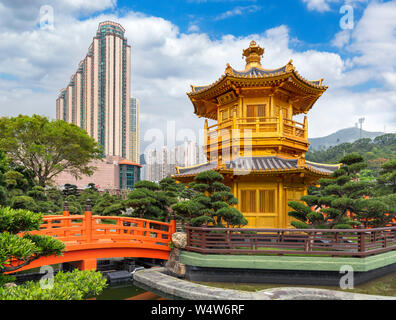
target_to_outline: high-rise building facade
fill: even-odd
[[[140,163],[140,136],[139,119],[140,105],[140,101],[136,98],[132,97],[130,100],[130,117],[131,115],[130,124],[130,154],[129,159],[134,162],[136,163]]]
[[[144,179],[152,181],[158,181],[177,172],[176,167],[181,166],[194,166],[206,160],[206,156],[204,151],[203,146],[199,146],[196,142],[186,140],[181,144],[169,149],[167,146],[163,146],[160,150],[154,149],[148,150],[145,154],[145,162],[143,171]]]
[[[130,77],[130,62],[131,49],[124,34],[125,30],[120,24],[110,21],[100,22],[96,35],[89,47],[87,55],[80,63],[76,72],[72,77],[67,87],[61,90],[56,102],[57,118],[75,124],[84,129],[103,147],[104,156],[118,156],[138,163],[137,159],[131,159],[133,147],[131,140],[131,130],[135,125],[131,124]]]

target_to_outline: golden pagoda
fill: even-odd
[[[248,221],[248,227],[257,228],[289,228],[292,217],[288,216],[289,207],[287,205],[288,201],[299,200],[301,196],[307,193],[307,186],[316,184],[319,178],[328,176],[339,166],[314,163],[305,160],[305,154],[309,147],[307,115],[301,124],[293,119],[294,116],[307,113],[327,88],[322,83],[323,79],[312,81],[304,79],[296,70],[291,60],[283,67],[271,70],[261,67],[261,58],[265,51],[255,41],[251,41],[250,46],[242,52],[246,60],[246,68],[242,71],[237,71],[227,64],[224,74],[214,83],[204,86],[192,86],[192,91],[187,94],[194,107],[194,112],[197,116],[206,118],[204,127],[205,141],[204,147],[208,162],[191,167],[176,167],[177,172],[174,176],[178,181],[186,183],[192,181],[195,175],[206,170],[216,170],[224,176],[224,183],[231,187],[234,194],[239,200],[237,207],[244,215]],[[216,121],[213,125],[208,126],[208,119]]]

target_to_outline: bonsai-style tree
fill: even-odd
[[[370,200],[363,198],[366,196],[371,196],[373,183],[365,180],[359,182],[359,172],[366,167],[366,164],[361,156],[357,154],[350,154],[341,159],[342,166],[332,174],[332,178],[318,180],[320,187],[315,189],[312,194],[301,197],[301,199],[305,204],[298,201],[292,201],[287,204],[295,211],[289,212],[289,216],[296,218],[298,220],[290,222],[295,228],[351,228],[356,225],[361,223],[348,216],[352,213],[361,217],[371,210]],[[379,215],[384,216],[382,210]]]
[[[7,207],[2,207],[0,210],[0,273],[15,271],[37,259],[43,256],[56,255],[61,255],[65,246],[64,243],[50,236],[38,235],[32,235],[28,231],[39,230],[42,223],[42,213],[34,213],[30,211],[22,209],[14,209]],[[19,262],[15,265],[11,262],[14,260]],[[16,235],[21,232],[25,232],[22,236]]]
[[[78,189],[76,185],[67,183],[67,184],[64,185],[64,189],[62,191],[63,195],[67,197],[68,196],[72,195],[78,197],[79,195]]]
[[[28,231],[38,230],[42,222],[42,214],[20,209],[17,210],[6,207],[0,208],[0,300],[79,300],[99,294],[106,285],[106,281],[99,272],[91,271],[83,271],[75,270],[70,273],[59,272],[54,278],[53,287],[46,289],[42,289],[39,283],[30,281],[21,285],[14,287],[8,287],[4,285],[6,282],[13,281],[14,277],[6,275],[3,273],[17,271],[24,266],[41,257],[53,255],[61,255],[65,247],[64,243],[50,236],[40,235],[32,235]],[[22,232],[24,235],[17,235]]]
[[[225,222],[227,227],[247,225],[247,221],[239,210],[230,206],[237,204],[238,200],[233,195],[230,188],[222,183],[224,179],[222,175],[215,171],[211,170],[199,173],[189,185],[187,189],[192,190],[191,199],[179,202],[171,207],[176,214],[184,220],[188,220],[193,226],[200,226],[204,224],[211,223],[219,227],[223,227],[223,222]]]
[[[96,197],[96,201],[92,209],[93,213],[93,214],[97,215],[108,216],[121,215],[125,209],[125,205],[124,204],[120,198],[114,195],[112,195],[107,192],[101,196],[97,195]],[[81,194],[85,197],[86,195],[90,200],[89,195],[85,194],[83,194],[85,195]],[[87,193],[90,191],[86,191]]]
[[[95,168],[89,164],[91,160],[102,158],[101,147],[84,130],[73,124],[60,120],[50,121],[48,118],[37,115],[29,116],[20,115],[17,117],[10,118],[4,117],[0,118],[0,147],[15,164],[22,166],[34,175],[37,184],[44,187],[57,175],[61,172],[66,170],[76,177],[83,175],[91,175]]]
[[[169,181],[163,181],[162,186],[165,190],[162,190],[160,185],[154,182],[144,180],[136,183],[133,190],[129,193],[128,198],[125,202],[125,206],[133,208],[132,215],[136,217],[164,221],[169,214],[171,205],[175,200],[173,187],[169,183]]]
[[[379,185],[385,194],[396,193],[396,160],[392,160],[387,162],[382,165],[382,169],[379,174],[379,176],[377,179]]]

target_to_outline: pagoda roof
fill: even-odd
[[[324,164],[305,161],[305,165],[298,165],[298,159],[288,159],[275,156],[260,156],[256,157],[240,157],[225,163],[225,168],[218,168],[218,163],[215,161],[205,163],[190,167],[176,167],[178,173],[174,175],[175,177],[194,176],[201,172],[209,170],[230,170],[236,173],[240,172],[245,175],[244,171],[257,172],[265,173],[266,172],[289,171],[304,170],[321,175],[328,176],[340,167],[340,164]]]
[[[223,75],[215,82],[211,84],[198,86],[191,85],[192,91],[186,94],[190,97],[198,96],[200,94],[206,92],[210,89],[215,87],[226,79],[229,80],[239,80],[244,79],[249,80],[254,79],[267,80],[267,82],[274,80],[280,76],[285,79],[290,81],[289,76],[294,76],[296,81],[298,81],[314,89],[318,89],[324,91],[329,87],[325,85],[322,85],[323,79],[315,80],[308,80],[301,76],[292,64],[291,59],[288,64],[276,69],[265,69],[257,67],[253,67],[247,70],[242,71],[238,71],[231,67],[227,63],[227,67],[224,75]],[[264,84],[260,80],[259,85]]]
[[[244,50],[247,63],[244,71],[239,71],[233,68],[228,64],[223,75],[216,81],[209,85],[191,86],[192,91],[187,93],[194,106],[195,112],[198,116],[204,116],[215,120],[216,116],[212,111],[217,103],[216,98],[231,91],[237,93],[249,88],[254,89],[268,88],[273,91],[281,87],[283,91],[287,91],[299,101],[295,103],[296,109],[296,114],[301,113],[306,113],[328,87],[322,84],[323,79],[315,80],[308,80],[301,76],[296,69],[291,60],[285,65],[279,68],[273,69],[266,69],[261,66],[260,58],[264,50],[258,46],[252,41],[248,51]]]

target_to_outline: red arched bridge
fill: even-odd
[[[69,211],[64,211],[62,216],[56,215],[44,216],[42,225],[40,230],[31,232],[33,234],[47,235],[52,236],[65,243],[65,249],[62,256],[55,256],[41,257],[25,266],[17,270],[18,271],[67,262],[74,262],[80,270],[89,270],[96,269],[97,265],[97,259],[106,258],[126,257],[168,259],[170,250],[169,243],[171,240],[171,236],[176,230],[176,224],[173,217],[169,223],[137,218],[118,216],[93,216],[91,211],[87,211],[82,215],[69,215]]]

